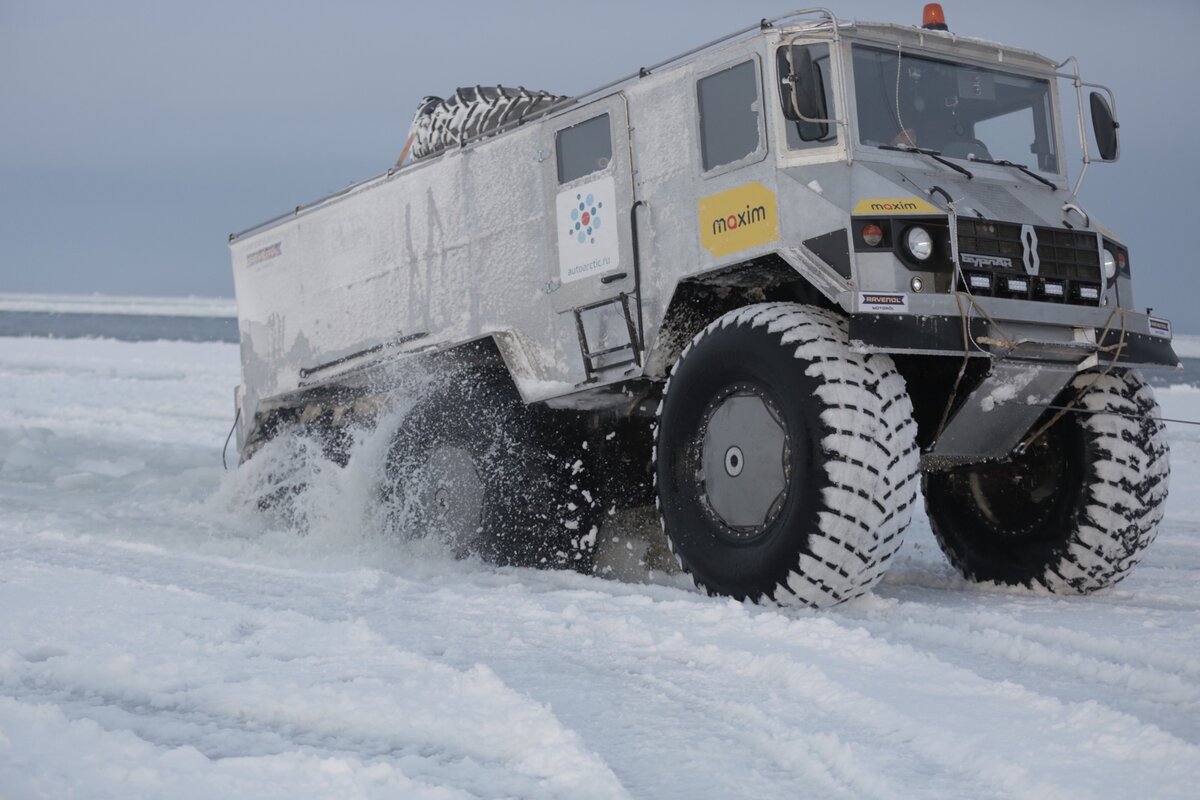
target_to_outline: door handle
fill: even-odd
[[[603,276],[599,281],[603,284],[608,284],[625,279],[627,277],[627,273],[623,272]]]

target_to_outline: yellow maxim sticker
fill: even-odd
[[[713,255],[719,257],[768,243],[779,238],[777,205],[774,193],[758,182],[752,182],[700,199],[698,203],[701,242]]]
[[[905,198],[889,198],[861,199],[855,206],[852,213],[856,215],[867,215],[940,214],[944,213],[936,207],[923,199],[912,197]]]

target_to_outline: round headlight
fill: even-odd
[[[1104,273],[1107,279],[1111,279],[1115,276],[1117,267],[1116,257],[1110,249],[1104,247],[1102,255],[1102,262]]]
[[[908,229],[905,238],[906,247],[910,255],[919,261],[924,261],[930,258],[933,252],[933,242],[929,233],[923,228],[915,226]]]

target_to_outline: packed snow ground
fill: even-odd
[[[378,534],[371,499],[380,442],[365,440],[345,469],[301,458],[304,490],[287,520],[257,512],[254,492],[283,465],[286,447],[257,467],[223,473],[220,458],[238,375],[234,345],[0,338],[0,797],[530,797],[596,798],[871,797],[1195,797],[1200,755],[1200,428],[1170,425],[1173,473],[1167,521],[1144,563],[1123,584],[1098,596],[1075,598],[972,586],[950,570],[920,516],[887,578],[874,594],[834,610],[771,609],[700,596],[677,577],[637,565],[647,543],[615,523],[601,537],[625,581],[457,562],[428,542],[396,544]],[[1166,416],[1200,420],[1200,388],[1176,387],[1158,392]]]

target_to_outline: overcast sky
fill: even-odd
[[[226,235],[388,168],[399,153],[416,103],[424,94],[446,94],[459,85],[506,83],[572,94],[796,5],[796,0],[745,2],[455,2],[188,2],[0,0],[0,291],[232,295]],[[1115,88],[1122,125],[1122,161],[1093,167],[1082,190],[1084,206],[1129,242],[1139,302],[1169,314],[1181,330],[1200,332],[1194,210],[1200,176],[1200,1],[1050,3],[1044,0],[943,2],[951,30],[1082,61],[1085,78]],[[909,23],[919,20],[922,2],[852,0],[834,7],[842,18]]]

